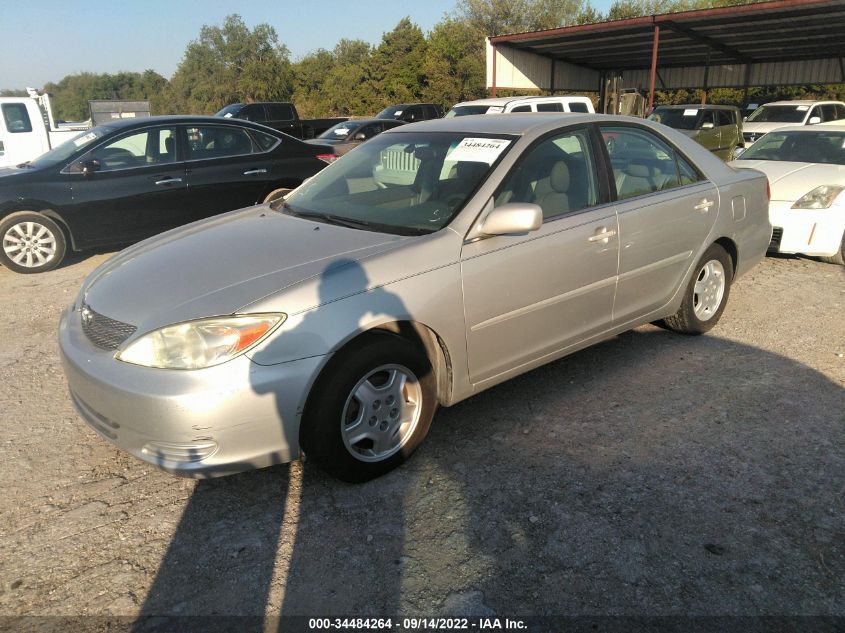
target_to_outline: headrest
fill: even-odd
[[[165,145],[166,153],[172,153],[174,148],[174,138],[172,137],[169,137],[165,138]]]
[[[565,193],[568,191],[570,184],[570,172],[567,164],[563,161],[557,161],[553,167],[550,174],[550,184],[553,190],[559,193]]]
[[[639,164],[629,164],[625,170],[625,173],[633,177],[643,178],[647,178],[651,175],[649,167],[647,165]]]

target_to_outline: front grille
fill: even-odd
[[[97,313],[87,305],[83,305],[80,313],[83,332],[95,346],[105,350],[115,350],[137,330],[136,326],[118,321]]]
[[[768,249],[770,251],[778,251],[780,246],[781,241],[783,232],[783,228],[774,226],[771,239]]]

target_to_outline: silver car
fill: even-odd
[[[418,123],[386,132],[337,161],[282,200],[217,216],[164,234],[127,249],[93,271],[61,318],[59,341],[71,396],[81,415],[99,434],[137,457],[173,473],[195,476],[222,475],[294,460],[302,451],[342,480],[363,481],[385,473],[405,460],[426,436],[438,405],[449,406],[510,378],[636,326],[660,320],[676,331],[697,335],[714,327],[724,309],[732,282],[762,259],[771,238],[766,177],[752,170],[734,170],[684,135],[644,120],[601,115],[515,114],[463,117]]]

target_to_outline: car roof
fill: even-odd
[[[213,116],[193,115],[162,115],[156,116],[120,119],[119,118],[99,126],[112,129],[122,129],[136,127],[140,127],[145,125],[168,124],[189,124],[193,123],[198,124],[209,123],[220,124],[224,122],[231,124],[262,130],[274,130],[265,126],[253,124],[242,119]]]
[[[383,133],[386,134],[399,134],[409,132],[449,132],[491,134],[522,135],[570,124],[600,122],[608,123],[617,122],[633,122],[653,126],[653,122],[631,117],[621,116],[555,112],[557,113],[514,113],[490,115],[485,114],[437,119],[403,125]]]
[[[554,100],[563,101],[588,99],[587,97],[575,95],[566,96],[554,95],[545,96],[531,95],[524,95],[520,96],[487,98],[474,100],[457,103],[454,107],[461,106],[476,105],[503,106],[515,101]]]
[[[843,102],[834,100],[785,100],[783,101],[776,101],[763,104],[761,107],[771,106],[775,105],[780,106],[788,106],[792,105],[795,106],[806,105],[829,104],[833,103],[836,104],[843,104]]]
[[[808,125],[794,125],[779,127],[771,132],[801,132],[810,133],[814,131],[819,131],[820,125],[823,131],[838,131],[845,132],[845,121],[836,121],[807,126]]]
[[[690,109],[713,110],[725,109],[734,110],[739,110],[736,106],[729,105],[707,104],[668,104],[664,105],[655,106],[655,109],[659,108],[670,109]]]

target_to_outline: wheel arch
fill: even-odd
[[[731,274],[735,276],[738,265],[738,249],[736,243],[731,239],[727,237],[720,237],[713,242],[719,245],[726,250],[731,259],[732,269]]]
[[[67,242],[72,250],[78,250],[74,235],[65,219],[49,204],[37,201],[28,200],[14,206],[3,208],[0,212],[0,223],[9,217],[21,213],[34,213],[41,214],[57,223],[63,232]]]

